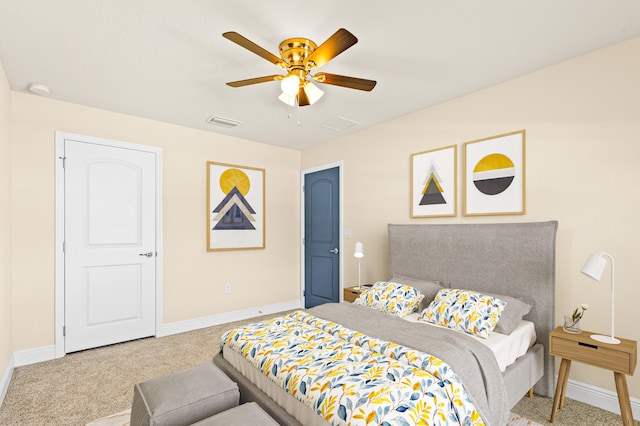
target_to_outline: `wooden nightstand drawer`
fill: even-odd
[[[343,298],[344,302],[349,302],[353,303],[356,299],[361,293],[370,289],[372,284],[364,284],[359,288],[356,286],[344,288],[343,293]]]
[[[551,336],[550,352],[552,355],[561,357],[588,364],[606,369],[632,375],[635,365],[632,365],[631,354],[627,352],[611,349],[596,341],[587,342]]]
[[[362,291],[360,290],[356,290],[351,287],[349,288],[345,288],[343,294],[343,298],[345,302],[354,302],[359,295],[360,295]]]

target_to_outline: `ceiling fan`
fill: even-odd
[[[313,41],[303,38],[290,38],[280,43],[279,48],[280,58],[236,32],[226,32],[221,35],[226,38],[287,71],[286,75],[271,75],[225,83],[232,87],[241,87],[254,84],[275,81],[281,81],[282,94],[278,98],[289,105],[307,106],[317,101],[324,93],[311,81],[365,91],[370,91],[376,86],[377,81],[321,72],[311,74],[312,71],[324,65],[338,55],[355,44],[358,40],[354,35],[342,27],[318,47]]]

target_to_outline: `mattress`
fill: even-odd
[[[534,325],[531,321],[521,320],[510,335],[493,332],[485,339],[474,336],[470,336],[486,346],[493,352],[501,372],[502,372],[518,358],[526,353],[535,343],[537,338]],[[420,323],[428,327],[433,327],[444,328],[441,326],[419,320],[419,313],[413,313],[403,318],[408,321]],[[456,331],[460,333],[467,334],[461,331]]]
[[[329,424],[321,417],[312,411],[311,408],[301,403],[264,375],[248,361],[239,354],[225,345],[222,349],[223,357],[227,361],[246,378],[248,379],[278,405],[284,409],[299,422],[306,426],[325,426]]]

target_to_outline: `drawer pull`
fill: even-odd
[[[579,345],[582,346],[588,347],[594,349],[598,349],[598,346],[582,342],[578,342]]]

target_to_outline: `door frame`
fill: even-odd
[[[162,209],[162,148],[158,147],[65,132],[55,131],[55,226],[54,301],[54,336],[55,358],[65,357],[65,338],[63,329],[65,324],[65,305],[64,301],[65,289],[65,261],[63,247],[65,233],[64,220],[65,205],[64,156],[64,141],[70,139],[79,142],[84,142],[118,148],[131,149],[155,154],[156,185],[155,192],[156,225],[155,230],[157,255],[155,269],[156,274],[155,293],[155,329],[154,336],[157,336],[162,325],[163,311],[163,278]]]
[[[305,175],[337,167],[339,171],[339,237],[339,263],[340,267],[339,274],[339,282],[340,302],[343,302],[343,273],[344,269],[343,246],[343,192],[343,160],[333,162],[301,170],[300,193],[301,193],[300,202],[301,219],[300,222],[301,226],[300,231],[301,238],[300,243],[301,274],[300,285],[300,302],[302,307],[305,307],[305,243],[305,190],[304,192]]]

